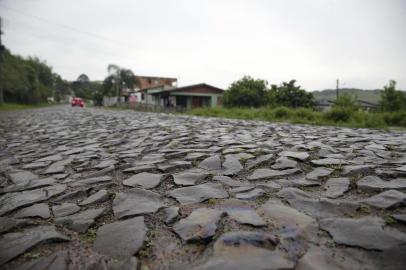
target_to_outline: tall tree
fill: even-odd
[[[397,91],[396,88],[396,81],[392,80],[390,80],[388,85],[384,86],[384,89],[381,94],[381,100],[380,105],[382,110],[390,112],[404,110],[402,109],[406,109],[406,100],[405,96],[401,91]]]
[[[115,89],[118,102],[120,102],[120,98],[121,96],[122,90],[126,88],[129,89],[133,88],[136,85],[138,85],[138,82],[134,74],[130,69],[120,68],[118,65],[110,64],[107,69],[109,74],[106,84],[111,84]]]
[[[243,78],[235,82],[234,81],[225,93],[224,92],[223,99],[224,105],[228,107],[259,107],[265,105],[266,101],[267,81],[259,79],[255,79],[249,76],[244,76]]]
[[[301,107],[310,107],[314,106],[314,98],[312,94],[307,92],[303,89],[301,89],[301,86],[296,86],[296,80],[292,80],[288,82],[282,82],[281,86],[272,85],[269,94],[269,104],[275,106],[284,106],[296,108]]]

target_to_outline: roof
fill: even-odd
[[[204,86],[202,87],[206,87],[219,91],[224,92],[224,90],[208,84],[204,83],[199,83],[201,84],[197,84],[185,86],[172,89],[166,91],[174,91],[185,90],[191,88],[200,87]]]
[[[166,84],[159,84],[157,85],[156,85],[140,89],[139,88],[137,92],[146,92],[148,90],[155,89],[159,88],[165,88],[161,91],[168,90],[164,87],[169,87],[173,88],[173,87]]]
[[[165,92],[170,92],[186,90],[197,87],[205,87],[213,89],[217,91],[225,92],[224,91],[224,90],[211,85],[209,85],[205,83],[199,83],[201,84],[188,85],[186,86],[169,89],[162,89],[159,93]],[[148,88],[144,88],[138,91],[140,92],[144,92],[148,90],[154,89],[162,87],[164,87],[167,85],[159,85]],[[158,94],[158,93],[154,93],[154,94]]]
[[[135,77],[138,77],[152,79],[163,79],[172,80],[176,80],[177,82],[177,78],[169,77],[153,76],[136,75],[135,75]]]

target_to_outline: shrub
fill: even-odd
[[[308,121],[314,121],[316,118],[316,112],[310,109],[302,108],[295,110],[295,117],[300,119],[304,119]]]
[[[366,113],[368,114],[364,114],[364,122],[363,126],[367,128],[385,128],[387,127],[387,123],[386,123],[382,114],[370,113]]]
[[[273,110],[273,112],[276,118],[286,118],[290,117],[291,113],[291,111],[286,107],[278,107]]]
[[[324,116],[326,120],[329,120],[335,122],[347,122],[350,120],[351,116],[353,113],[354,112],[350,109],[342,107],[335,107],[330,110],[331,111],[326,112]]]
[[[405,127],[406,125],[406,112],[393,112],[389,113],[385,113],[384,115],[384,119],[387,124],[393,126],[401,126]]]

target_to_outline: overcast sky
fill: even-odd
[[[180,85],[204,82],[225,88],[232,82],[247,74],[276,84],[294,78],[308,91],[335,87],[336,78],[340,79],[341,87],[354,87],[368,89],[380,88],[391,79],[397,80],[399,88],[406,89],[406,1],[398,0],[193,0],[0,0],[0,15],[4,21],[2,42],[13,52],[25,56],[37,56],[44,60],[66,79],[74,80],[83,72],[93,80],[102,80],[107,74],[107,66],[112,63],[131,69],[135,74],[177,77]]]

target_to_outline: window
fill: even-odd
[[[145,98],[145,94],[143,92],[141,95],[141,100],[144,100]]]

